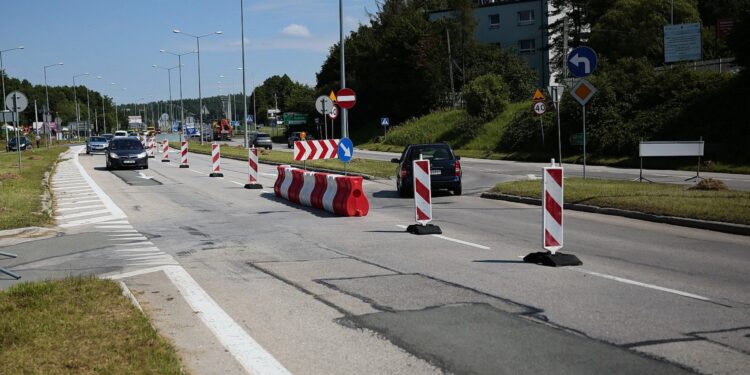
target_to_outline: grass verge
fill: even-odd
[[[41,197],[45,188],[42,182],[45,172],[51,170],[60,153],[64,152],[68,148],[56,146],[48,149],[42,148],[31,151],[22,151],[22,170],[19,174],[17,153],[0,153],[0,230],[33,226],[42,226],[50,223],[52,219],[48,213],[42,211],[42,201]]]
[[[349,162],[347,172],[371,175],[375,177],[384,178],[389,178],[395,174],[396,169],[395,164],[385,161],[354,158]],[[273,162],[298,166],[304,165],[293,160],[293,153],[259,149],[259,161]],[[232,146],[225,144],[221,144],[221,153],[222,157],[247,161],[248,152],[243,146]],[[309,161],[305,164],[309,167],[326,169],[344,172],[344,163],[337,159],[329,159],[327,160],[321,160]],[[206,144],[202,145],[192,142],[189,146],[189,152],[211,155],[211,144]],[[176,149],[180,149],[180,145],[176,142],[171,142],[170,146]]]
[[[72,277],[60,280],[18,284],[5,291],[0,291],[0,361],[4,373],[24,373],[47,374],[71,373],[150,374],[182,374],[181,365],[174,348],[152,328],[147,318],[142,314],[123,295],[116,282],[89,277]]]
[[[750,225],[750,192],[734,191],[710,191],[688,190],[688,186],[678,185],[595,179],[566,178],[564,197],[566,203],[574,203],[636,211],[659,215],[671,216]],[[513,195],[537,198],[541,197],[541,181],[526,180],[498,184],[492,191]]]

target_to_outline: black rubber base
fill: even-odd
[[[523,258],[524,262],[553,267],[574,266],[579,266],[583,264],[574,254],[566,254],[559,252],[552,254],[549,252],[537,252],[535,253],[531,253]]]
[[[262,185],[257,183],[247,183],[249,184],[245,184],[244,187],[246,189],[262,189]]]
[[[147,156],[147,158],[155,158],[155,156]]]
[[[435,225],[429,224],[424,225],[418,224],[412,224],[407,227],[406,231],[413,234],[418,235],[442,234],[440,227]]]
[[[161,159],[161,162],[170,162],[170,160],[168,159]]]
[[[182,164],[178,167],[181,168],[189,168],[189,165],[185,164]]]
[[[209,177],[224,177],[223,173],[211,173],[210,172]]]

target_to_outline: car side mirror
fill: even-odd
[[[400,163],[400,159],[396,158],[392,158],[391,161],[393,163]]]

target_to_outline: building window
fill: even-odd
[[[489,17],[489,28],[499,28],[500,26],[500,15],[498,14],[490,14]]]
[[[520,25],[524,25],[533,24],[534,22],[534,11],[532,10],[525,10],[527,11],[522,11],[518,12],[518,24]]]
[[[533,39],[527,39],[525,40],[520,40],[518,41],[518,45],[519,53],[522,54],[526,54],[533,53],[535,50],[535,40]]]

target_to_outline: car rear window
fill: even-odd
[[[91,140],[89,141],[94,142],[106,142],[106,138],[102,137],[93,137],[89,139]]]
[[[270,135],[266,133],[258,133],[257,136],[257,137],[261,138],[259,137],[270,137]]]
[[[444,146],[436,146],[432,147],[424,147],[416,148],[411,151],[410,159],[415,160],[419,159],[421,153],[423,159],[434,160],[442,160],[453,159],[452,153],[448,147]]]
[[[136,139],[117,139],[110,142],[110,147],[115,150],[135,150],[142,149],[142,143]]]

